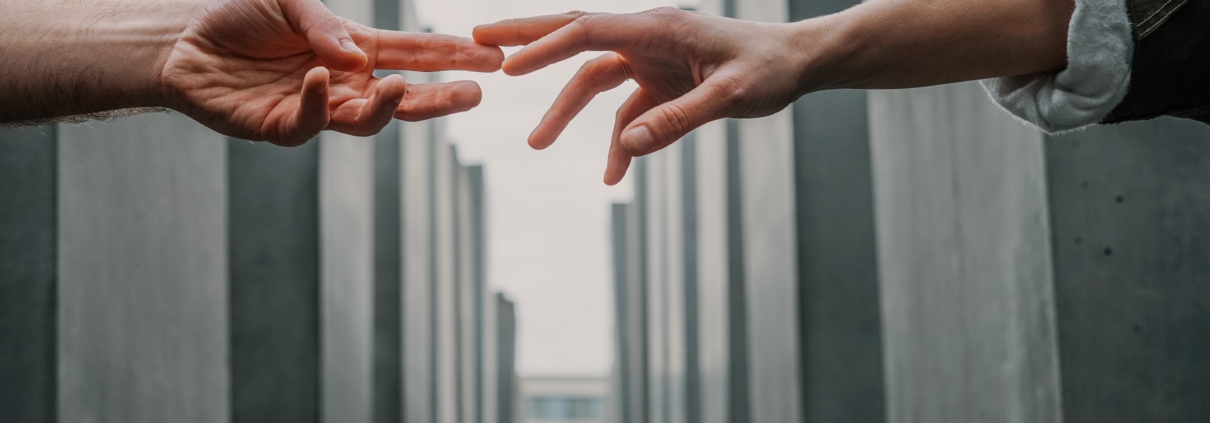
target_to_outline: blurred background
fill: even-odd
[[[614,111],[635,87],[632,83],[598,96],[545,152],[528,149],[526,137],[589,53],[523,77],[472,73],[404,74],[409,82],[475,80],[484,89],[484,103],[471,112],[420,123],[395,123],[373,138],[328,133],[292,150],[222,137],[178,114],[154,114],[89,124],[0,129],[0,422],[698,423],[959,422],[1210,422],[1210,202],[1210,126],[1170,118],[1046,135],[998,110],[976,82],[893,91],[831,91],[810,94],[770,118],[710,122],[667,149],[637,161],[619,187],[601,184]],[[787,22],[838,12],[856,0],[695,0],[690,2],[542,0],[327,0],[335,14],[381,28],[469,35],[475,25],[509,18],[581,10],[622,13],[671,6],[754,21]]]

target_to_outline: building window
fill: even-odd
[[[545,421],[601,421],[603,412],[601,398],[593,397],[545,396],[537,396],[529,399],[528,407],[530,419]]]

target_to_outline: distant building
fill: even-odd
[[[604,413],[605,403],[609,390],[608,380],[603,377],[521,377],[519,381],[520,387],[522,423],[589,423],[604,422]]]

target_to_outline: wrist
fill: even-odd
[[[788,37],[786,49],[791,62],[798,71],[798,95],[829,89],[852,88],[860,85],[861,75],[853,65],[854,60],[862,49],[862,33],[854,22],[840,18],[837,14],[784,24]]]
[[[111,85],[105,89],[127,104],[115,105],[121,107],[174,107],[174,94],[163,86],[162,72],[173,47],[190,24],[205,6],[202,1],[185,0],[154,1],[140,0],[136,6],[117,14],[113,20],[93,25],[83,43],[92,46],[99,67],[108,75],[105,83]]]

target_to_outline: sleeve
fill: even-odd
[[[1068,62],[1066,69],[1054,72],[982,80],[984,87],[993,100],[1008,112],[1050,133],[1072,130],[1098,123],[1108,116],[1126,95],[1131,77],[1134,43],[1125,0],[1077,0],[1068,32],[1067,48]]]
[[[1167,116],[1195,119],[1210,124],[1210,0],[1127,0],[1127,9],[1134,28],[1135,50],[1132,63],[1130,86],[1124,99],[1101,123],[1113,123]]]

